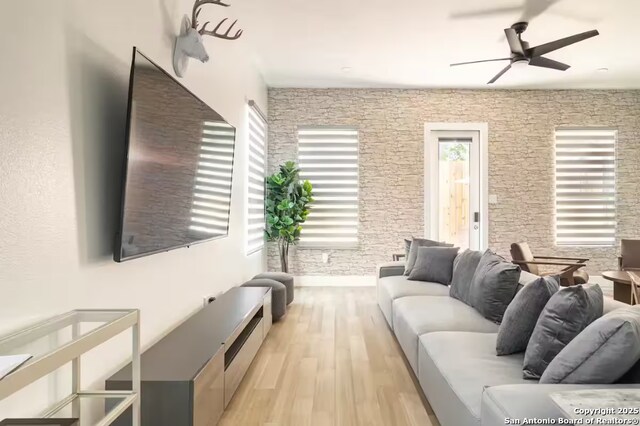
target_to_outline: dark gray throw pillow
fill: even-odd
[[[471,282],[481,258],[484,252],[466,249],[464,252],[458,254],[454,262],[450,291],[450,296],[459,300],[468,305],[471,305],[470,296],[470,290]]]
[[[473,307],[486,318],[498,324],[502,321],[503,315],[509,304],[513,299],[517,291],[520,274],[520,267],[508,261],[487,249],[483,255],[479,262],[471,282],[469,297],[470,295],[471,306]]]
[[[459,248],[435,247],[419,247],[416,262],[408,277],[409,280],[433,282],[449,285],[451,281],[453,268],[453,264],[458,252]]]
[[[523,375],[524,379],[539,379],[549,365],[562,349],[590,324],[603,315],[603,293],[598,285],[579,285],[562,288],[552,296],[539,317],[527,347],[524,360]]]
[[[634,306],[615,310],[594,321],[570,342],[560,352],[551,362],[541,376],[540,383],[559,384],[608,384],[613,383],[627,373],[640,359],[640,306]]]
[[[538,319],[545,306],[550,299],[559,289],[560,278],[556,276],[551,277],[540,277],[535,281],[524,286],[516,295],[505,311],[503,319],[498,332],[496,347],[497,356],[506,355],[523,352],[525,351]]]
[[[413,268],[415,264],[417,257],[419,247],[453,247],[453,245],[427,239],[413,238],[412,236],[412,240],[410,249],[409,254],[406,260],[405,269],[404,275],[408,276]]]

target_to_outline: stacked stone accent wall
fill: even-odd
[[[617,164],[617,202],[618,238],[640,238],[640,91],[585,91],[439,90],[334,89],[271,89],[269,93],[269,168],[272,172],[280,162],[297,158],[297,125],[331,125],[354,126],[359,130],[360,154],[359,248],[352,250],[320,250],[298,249],[292,251],[291,268],[294,275],[374,275],[376,263],[390,261],[393,253],[402,252],[402,238],[424,235],[424,163],[424,125],[428,122],[487,122],[489,127],[489,193],[497,195],[498,203],[490,205],[489,243],[491,248],[508,258],[510,243],[527,240],[536,254],[586,256],[591,259],[588,270],[592,275],[616,267],[620,247],[555,247],[554,210],[554,130],[556,126],[610,126],[618,129]],[[270,270],[279,269],[278,252],[270,246],[268,258]],[[330,263],[322,263],[322,252],[330,253]]]

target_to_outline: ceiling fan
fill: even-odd
[[[487,9],[452,13],[451,17],[455,19],[475,18],[480,17],[504,14],[519,13],[521,14],[519,21],[524,22],[528,22],[542,14],[550,8],[564,0],[526,0],[521,5],[505,6]]]
[[[455,66],[486,62],[501,61],[509,61],[511,62],[487,83],[492,84],[513,67],[519,67],[528,65],[565,71],[571,66],[542,56],[543,55],[598,35],[600,34],[597,30],[593,30],[571,36],[530,48],[528,42],[522,40],[522,34],[528,27],[528,22],[519,22],[504,30],[510,49],[511,53],[510,57],[450,64],[450,66]]]

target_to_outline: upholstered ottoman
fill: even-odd
[[[269,279],[277,281],[285,285],[286,287],[286,304],[288,305],[292,303],[294,299],[294,277],[288,273],[278,272],[265,272],[255,276],[254,279]]]
[[[241,285],[244,287],[271,287],[272,291],[272,317],[275,322],[284,316],[286,312],[286,289],[285,285],[277,281],[270,279],[253,279]]]

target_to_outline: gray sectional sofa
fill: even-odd
[[[498,357],[496,353],[496,339],[499,326],[485,318],[473,308],[460,301],[449,296],[449,287],[436,283],[406,280],[403,261],[379,265],[377,285],[378,304],[403,351],[438,419],[443,426],[490,426],[505,425],[505,418],[559,418],[564,416],[549,398],[549,393],[573,389],[622,388],[640,389],[640,385],[541,385],[534,381],[522,379],[524,353]],[[605,299],[604,313],[626,305],[611,299]],[[535,275],[522,273],[519,285],[526,285],[536,279]]]

